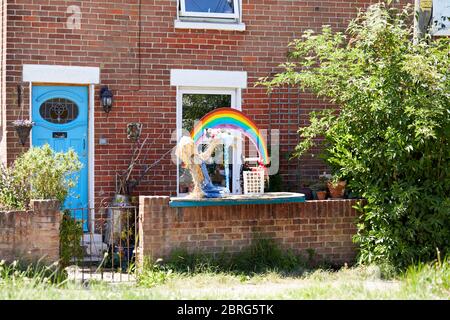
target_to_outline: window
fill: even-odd
[[[177,87],[177,120],[176,118],[177,132],[176,141],[179,141],[183,135],[188,135],[196,120],[200,120],[205,115],[216,108],[227,107],[241,110],[241,90],[247,88],[247,73],[240,71],[191,70],[185,69],[172,69],[170,73],[170,84]],[[235,147],[230,149],[228,153],[231,165],[225,168],[223,164],[226,161],[220,161],[225,155],[223,148],[216,148],[215,163],[208,164],[208,168],[212,182],[217,185],[223,186],[225,183],[225,171],[229,172],[229,184],[230,192],[236,194],[241,193],[242,139],[237,139]],[[177,163],[177,192],[179,196],[188,193],[191,186],[191,179],[189,175],[185,173],[178,161]]]
[[[239,19],[239,9],[238,0],[181,0],[180,3],[181,6],[180,11],[182,16],[191,17],[203,17],[220,18],[224,18]]]
[[[63,98],[53,98],[48,100],[41,104],[39,111],[40,114],[43,119],[49,122],[57,124],[64,124],[74,121],[78,116],[78,107],[73,101]]]
[[[447,0],[433,0],[433,6],[432,30],[433,35],[440,36],[450,35],[450,2]]]
[[[186,135],[193,129],[195,122],[200,120],[203,116],[215,109],[224,107],[237,108],[236,99],[236,90],[226,89],[179,88],[178,93],[178,99],[179,103],[178,108],[179,119],[178,128],[183,129],[178,135]],[[226,177],[228,173],[228,180],[230,193],[240,193],[241,189],[240,183],[241,157],[241,144],[236,148],[231,148],[227,151],[230,159],[227,169],[224,158],[225,154],[224,146],[218,147],[214,152],[213,156],[207,164],[209,175],[213,184],[218,186],[227,187]],[[190,192],[192,188],[192,179],[188,171],[179,165],[178,168],[178,194],[182,195]],[[205,148],[208,140],[204,139],[204,144],[198,148]]]
[[[242,4],[242,0],[178,0],[178,9],[177,20],[175,20],[175,28],[184,29],[211,29],[220,30],[245,31],[245,24],[241,22],[242,18],[242,12],[241,8]]]

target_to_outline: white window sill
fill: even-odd
[[[207,22],[203,22],[185,21],[175,20],[175,29],[194,29],[215,30],[238,31],[245,31],[246,27],[245,23],[227,23]]]
[[[445,37],[446,36],[450,36],[450,29],[445,29],[447,30],[441,30],[430,33],[434,36],[441,36]]]

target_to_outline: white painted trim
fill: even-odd
[[[171,75],[170,84],[173,86],[202,87],[232,88],[238,88],[242,89],[247,88],[247,72],[233,71],[223,71],[201,70],[172,69],[171,69]]]
[[[237,146],[237,151],[234,156],[233,163],[234,164],[233,169],[233,177],[234,179],[233,184],[234,188],[233,193],[240,194],[242,194],[241,186],[240,181],[240,171],[242,163],[243,146],[242,143],[242,134],[238,134],[240,135],[240,139],[238,139]],[[235,95],[236,103],[236,109],[240,111],[242,111],[242,90],[238,88],[237,90],[236,88],[236,97]]]
[[[178,144],[182,136],[182,95],[181,90],[178,86],[176,89],[176,143]],[[177,196],[180,196],[179,184],[180,182],[179,170],[180,166],[180,161],[178,156],[176,156],[176,167],[177,165],[176,174],[176,180],[177,178],[176,188]]]
[[[32,84],[33,83],[29,82],[29,119],[33,120],[32,119],[32,105],[33,107],[32,98]],[[34,130],[31,130],[31,132],[29,136],[29,145],[32,146],[32,142],[33,134]]]
[[[177,103],[176,110],[176,122],[177,142],[182,138],[182,100],[183,94],[211,94],[218,95],[216,94],[231,95],[231,108],[241,111],[242,109],[242,94],[240,88],[225,88],[203,87],[193,87],[179,86],[177,89],[177,95],[176,99]],[[242,144],[239,140],[237,150],[233,156],[233,190],[230,191],[234,194],[241,194],[240,181],[240,171],[242,148]],[[177,158],[177,196],[183,196],[187,195],[179,192],[179,168],[180,164]]]
[[[239,5],[240,1],[238,0],[233,0],[234,9],[234,13],[222,13],[206,12],[202,12],[186,11],[186,5],[185,0],[181,0],[181,16],[202,17],[210,17],[215,18],[213,17],[224,18],[233,18],[237,19],[239,17],[240,7]]]
[[[175,29],[192,29],[213,30],[236,31],[242,32],[246,30],[246,23],[223,23],[207,22],[187,21],[175,20],[174,25]]]
[[[23,67],[22,81],[27,82],[55,83],[76,84],[99,84],[100,80],[100,69],[97,67],[60,66],[56,65],[29,65],[25,64]]]
[[[88,200],[89,208],[95,208],[95,124],[94,112],[95,102],[95,87],[92,83],[89,87],[89,96],[88,119]],[[95,229],[95,210],[89,210],[90,228],[89,230],[94,231]]]

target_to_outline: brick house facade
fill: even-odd
[[[171,140],[177,121],[177,86],[171,84],[171,70],[183,69],[242,72],[246,73],[246,85],[239,89],[237,97],[243,111],[264,130],[275,124],[274,115],[282,109],[296,108],[289,126],[283,125],[284,117],[277,124],[281,132],[281,172],[292,192],[304,180],[314,179],[326,169],[321,161],[308,156],[293,165],[283,157],[298,142],[294,136],[299,125],[305,125],[310,111],[326,107],[328,103],[307,93],[291,92],[277,95],[276,105],[263,88],[254,86],[258,78],[277,72],[279,64],[285,61],[288,43],[308,29],[319,30],[322,25],[331,25],[334,30],[343,30],[360,8],[364,8],[378,0],[334,0],[320,1],[264,0],[258,1],[242,0],[240,13],[242,18],[236,27],[202,27],[176,22],[178,14],[177,0],[97,0],[83,1],[61,0],[2,0],[1,5],[1,79],[0,158],[2,162],[10,162],[31,144],[21,145],[11,124],[21,112],[17,106],[16,86],[24,77],[24,65],[54,65],[98,68],[101,81],[89,85],[91,103],[94,108],[88,119],[93,125],[89,149],[94,162],[90,164],[90,179],[94,186],[91,195],[97,203],[115,192],[115,173],[126,168],[132,146],[126,135],[126,125],[130,122],[144,123],[144,134],[148,134],[151,148],[148,152],[148,164],[156,161],[175,145],[175,141]],[[177,168],[168,155],[145,177],[138,189],[139,194],[175,195],[177,187]],[[103,112],[99,97],[100,87],[107,85],[115,95],[113,109],[108,115]],[[28,114],[30,108],[30,82],[25,83],[24,114]],[[80,15],[79,27],[68,28],[68,23],[75,13]],[[42,78],[31,86],[54,82],[52,78]],[[403,5],[414,1],[401,0]],[[294,103],[283,103],[291,99]],[[101,139],[108,144],[100,144]]]

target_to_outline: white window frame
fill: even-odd
[[[185,0],[177,0],[177,17],[174,23],[175,29],[190,29],[213,30],[235,31],[242,32],[246,30],[246,25],[242,21],[242,0],[234,0],[235,10],[233,14],[190,12],[186,12],[185,7]]]
[[[177,141],[181,140],[182,134],[183,94],[200,94],[223,95],[231,95],[231,108],[241,111],[242,107],[241,100],[241,88],[227,88],[205,87],[195,87],[179,86],[177,89],[177,114],[176,118],[177,134]],[[240,169],[242,162],[242,144],[239,138],[236,149],[233,153],[232,165],[233,163],[232,176],[233,179],[232,184],[232,190],[230,190],[232,194],[242,194],[240,183]],[[177,196],[186,196],[186,193],[180,193],[180,164],[177,160]]]
[[[240,1],[238,0],[233,0],[234,9],[234,13],[224,13],[202,12],[196,12],[186,11],[186,5],[185,0],[179,0],[181,6],[179,7],[181,8],[180,12],[181,16],[186,17],[215,18],[239,19],[240,15]]]

